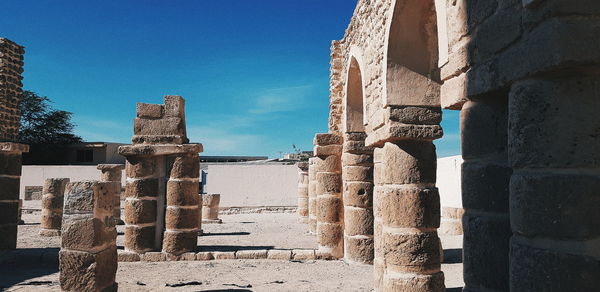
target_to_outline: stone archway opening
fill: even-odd
[[[345,127],[345,132],[349,133],[356,132],[365,132],[364,119],[364,111],[363,102],[364,98],[363,93],[363,89],[362,74],[360,66],[356,58],[352,57],[348,70],[348,77],[346,93]]]

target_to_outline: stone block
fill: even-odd
[[[31,200],[41,200],[43,196],[43,186],[25,186],[25,190],[24,199],[28,201]]]
[[[63,214],[94,214],[95,217],[104,219],[104,217],[111,217],[114,207],[114,190],[110,182],[86,181],[80,182],[71,182],[67,184],[66,193],[64,200],[64,205]]]
[[[117,233],[115,228],[110,228],[100,219],[91,217],[91,214],[87,215],[65,215],[63,219],[61,232],[62,236],[62,248],[66,248],[71,250],[88,251],[103,245],[116,242]]]
[[[164,106],[160,104],[155,104],[137,103],[136,106],[136,113],[138,118],[151,119],[159,119],[163,117],[164,111]]]
[[[116,291],[115,277],[117,268],[117,253],[116,246],[102,251],[98,253],[94,253],[66,250],[61,250],[59,253],[60,284],[63,291]]]
[[[512,169],[506,165],[490,164],[490,162],[470,161],[468,160],[462,163],[462,204],[465,209],[473,209],[492,212],[508,212],[509,204],[509,190],[510,178],[512,173]]]
[[[510,188],[510,203],[511,225],[514,233],[534,237],[563,239],[592,239],[600,236],[600,229],[597,224],[600,220],[600,175],[588,174],[578,174],[550,173],[539,172],[537,173],[528,173],[516,174],[512,176]]]
[[[329,145],[325,146],[315,146],[314,149],[314,155],[320,157],[324,157],[332,155],[336,155],[340,156],[342,154],[343,146],[341,145]]]
[[[272,250],[268,250],[267,257],[267,259],[274,260],[290,260],[292,257],[292,252],[291,250],[287,250],[271,249]]]
[[[136,136],[156,136],[162,138],[177,138],[185,136],[185,124],[184,120],[178,117],[167,117],[160,119],[150,119],[134,118],[134,132]],[[184,144],[182,143],[173,143],[176,144]],[[140,140],[135,142],[141,142]]]
[[[463,274],[466,288],[474,287],[478,289],[481,287],[498,291],[508,291],[509,276],[509,242],[512,234],[508,217],[508,213],[506,216],[491,215],[487,216],[477,216],[469,214],[468,209],[463,218],[463,225],[464,233],[463,246],[464,272]]]
[[[342,179],[345,181],[373,181],[373,167],[365,166],[344,166],[342,172]]]
[[[520,243],[518,240],[513,239],[511,242],[510,255],[510,291],[596,291],[600,285],[600,266],[596,257],[590,255],[576,254],[539,248]]]
[[[424,106],[420,107],[416,106],[397,106],[393,107],[389,107],[386,112],[389,120],[397,122],[406,124],[427,125],[439,125],[442,119],[442,113],[441,108],[437,107],[430,107]]]
[[[138,253],[143,253],[155,249],[155,226],[146,226],[142,227],[134,226],[128,225],[130,226],[125,226],[124,237],[124,245],[127,250],[134,251]]]
[[[157,218],[157,200],[142,200],[129,198],[125,200],[124,205],[124,220],[126,224],[131,225],[145,224],[152,223],[156,222]]]
[[[510,114],[509,124],[510,138],[508,143],[511,166],[518,168],[533,168],[544,167],[567,168],[600,168],[600,131],[597,126],[600,122],[600,117],[597,113],[600,103],[597,97],[600,93],[600,78],[596,75],[578,74],[568,77],[539,80],[527,80],[516,83],[511,89],[509,106]]]
[[[351,206],[364,208],[373,207],[373,182],[344,182],[343,187],[343,201],[346,206]]]
[[[505,154],[508,146],[508,120],[508,111],[506,97],[492,97],[478,102],[467,102],[463,107],[460,114],[461,140],[462,150],[462,154],[465,159],[479,157],[491,154]]]
[[[198,252],[196,255],[196,260],[203,261],[213,260],[215,259],[212,252]]]
[[[184,208],[172,206],[168,206],[166,209],[165,218],[165,225],[167,230],[192,229],[197,229],[200,212],[197,207],[186,207]]]
[[[294,249],[293,251],[292,249],[292,259],[295,260],[303,261],[310,260],[315,260],[315,250],[311,249],[307,250],[298,249]]]
[[[318,146],[339,145],[343,144],[343,136],[341,135],[330,133],[319,133],[321,134],[316,134],[314,138],[313,144]]]
[[[345,259],[354,262],[366,264],[373,264],[374,254],[374,243],[373,238],[367,237],[345,237],[345,244],[344,248],[345,254]]]
[[[446,291],[444,283],[444,276],[443,272],[438,272],[431,275],[419,275],[408,277],[401,274],[394,274],[396,275],[386,274],[382,280],[382,291],[410,292],[417,291],[421,291],[442,292]]]
[[[338,223],[325,223],[317,222],[317,233],[318,241],[320,246],[331,247],[336,247],[340,245],[343,241],[343,226]]]
[[[168,230],[164,232],[163,244],[162,247],[163,252],[175,255],[180,255],[187,252],[192,252],[197,250],[197,245],[198,231],[187,231],[183,232],[179,231],[168,231]],[[193,223],[197,225],[197,221]]]
[[[21,175],[22,163],[22,155],[19,153],[0,153],[0,174],[6,175],[19,176]]]
[[[240,251],[236,251],[236,259],[267,259],[267,255],[268,251],[266,250],[238,250]]]
[[[336,196],[327,196],[318,196],[317,201],[317,218],[318,222],[333,223],[339,222],[343,217],[342,211],[343,207],[341,198]]]
[[[373,147],[366,146],[364,140],[362,141],[345,141],[343,145],[343,151],[344,153],[365,154],[372,154],[373,150]]]
[[[339,172],[341,169],[341,161],[340,156],[336,155],[332,155],[322,158],[318,158],[317,163],[314,168],[315,174],[315,180],[316,178],[316,173],[321,172]]]
[[[463,73],[447,80],[442,84],[441,91],[441,107],[445,109],[457,110],[461,110],[463,106],[467,100],[467,73]]]
[[[167,259],[166,254],[165,254],[161,252],[145,252],[141,257],[143,261],[148,262],[159,262],[166,261]]]
[[[397,187],[393,186],[388,186],[383,189],[381,193],[377,198],[376,204],[381,204],[377,207],[381,212],[381,218],[384,225],[397,228],[438,228],[440,223],[440,202],[438,188]]]
[[[342,156],[342,164],[346,166],[346,165],[367,166],[372,166],[373,164],[373,156],[368,154],[361,154],[343,153]]]
[[[197,153],[193,153],[186,156],[178,156],[171,158],[170,163],[170,177],[174,179],[189,178],[198,178],[200,173],[200,159]]]
[[[237,253],[235,252],[215,252],[211,253],[213,254],[215,260],[232,260],[236,258],[235,254]]]
[[[387,268],[402,273],[420,273],[433,270],[438,270],[440,267],[440,242],[436,232],[420,233],[392,233],[383,231],[383,252]]]
[[[340,173],[322,172],[318,172],[317,175],[317,194],[328,194],[341,193],[342,189],[342,181]]]
[[[344,224],[345,228],[344,231],[346,236],[365,235],[373,235],[374,219],[372,209],[356,208],[346,206],[344,209]]]
[[[167,199],[167,205],[174,206],[197,206],[199,202],[199,181],[175,180],[169,180],[167,183],[166,197]]]
[[[118,251],[118,261],[121,262],[139,262],[141,259],[140,255],[138,253],[132,252],[122,251]]]
[[[195,261],[196,259],[196,253],[192,252],[187,252],[189,253],[185,253],[180,256],[180,260],[185,261]]]
[[[4,177],[0,177],[0,200],[4,201],[5,200],[18,200],[19,196],[20,180],[17,178]]]
[[[185,100],[180,96],[165,96],[164,99],[165,116],[168,117],[177,117],[184,118],[185,116]]]
[[[435,183],[436,179],[436,159],[435,146],[430,142],[406,141],[392,143],[386,143],[383,149],[383,160],[383,181],[388,184],[403,184],[426,183]]]
[[[155,171],[156,165],[156,158],[151,157],[127,156],[126,172],[128,178],[144,178],[153,175]]]
[[[126,185],[126,197],[138,198],[147,197],[158,197],[158,179],[152,178],[150,179],[141,179],[132,181],[128,181]]]

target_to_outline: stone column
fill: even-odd
[[[60,283],[62,291],[117,291],[117,285],[115,281],[117,266],[116,230],[113,218],[114,189],[110,183],[93,181],[68,183],[67,187],[64,205],[64,211],[62,227],[62,243],[59,255]]]
[[[317,183],[317,207],[318,211],[317,224],[317,235],[320,253],[327,254],[334,258],[342,258],[344,255],[344,238],[343,234],[344,230],[344,226],[342,192],[341,169],[342,137],[336,134],[317,134],[314,139],[315,149],[315,156],[319,157],[324,160],[319,163],[318,172],[316,173]]]
[[[203,194],[202,203],[202,209],[201,214],[202,218],[202,222],[206,224],[217,223],[219,224],[223,222],[218,218],[219,212],[220,194]]]
[[[508,212],[509,184],[511,169],[508,165],[507,156],[507,100],[505,96],[490,96],[484,99],[468,101],[463,107],[461,114],[462,153],[464,161],[462,169],[462,192],[464,213],[463,218],[463,227],[464,237],[463,241],[464,291],[479,291],[483,290],[508,291],[508,268],[509,240],[511,235]]]
[[[565,74],[548,74],[519,81],[512,85],[509,101],[508,138],[508,153],[513,172],[510,182],[510,221],[513,234],[510,244],[510,291],[597,291],[600,286],[600,117],[600,76],[597,72],[595,63],[590,63],[588,68],[578,67],[557,71]],[[572,34],[589,28],[591,20],[583,19],[576,27],[569,21],[558,26],[559,32]],[[588,39],[580,39],[581,34],[575,34],[577,40],[587,44]],[[580,54],[579,48],[566,46],[571,49]],[[571,44],[571,38],[565,38],[565,44]]]
[[[343,196],[344,208],[344,257],[346,261],[367,264],[373,264],[374,248],[373,236],[374,232],[373,201],[373,148],[365,146],[366,133],[345,133],[344,138],[342,161]]]
[[[19,191],[22,159],[21,154],[28,151],[28,146],[14,143],[18,140],[18,135],[20,124],[20,104],[22,92],[22,84],[23,60],[24,48],[7,39],[0,38],[0,114],[0,149],[0,235],[0,249],[16,249],[18,216],[19,210]]]
[[[163,252],[177,256],[187,252],[191,252],[197,250],[197,241],[199,229],[198,223],[200,210],[198,206],[199,201],[199,181],[200,165],[198,153],[196,152],[169,157],[169,166],[171,164],[170,177],[167,183],[166,196],[167,203],[165,219],[165,228],[163,244],[162,248]]]
[[[316,176],[317,164],[322,160],[317,157],[313,157],[309,159],[309,186],[308,190],[309,198],[309,232],[315,234],[317,229],[317,210],[318,212],[317,203],[317,194],[316,189],[317,183]]]
[[[308,169],[308,162],[299,162],[297,165],[299,169],[298,188],[298,207],[299,223],[309,223],[309,197],[308,190],[309,186]]]
[[[121,219],[121,190],[122,186],[121,182],[122,178],[122,171],[125,167],[125,165],[119,164],[100,164],[96,167],[101,171],[101,181],[106,182],[112,182],[114,186],[115,190],[114,205],[113,217],[115,218],[115,225],[122,225],[125,223]]]
[[[41,229],[39,233],[42,236],[60,236],[61,225],[63,214],[63,204],[64,194],[66,186],[69,182],[69,178],[60,178],[54,179],[50,178],[45,180],[45,183],[43,189],[42,205],[41,224]]]
[[[28,151],[28,146],[14,143],[0,143],[0,235],[0,250],[7,249],[15,249],[17,241],[17,231],[19,207],[19,196],[21,169],[22,153]]]

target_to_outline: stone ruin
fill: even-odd
[[[68,178],[50,178],[45,180],[45,183],[43,189],[42,206],[41,223],[41,229],[39,233],[42,236],[60,236],[61,232],[63,213],[64,196],[67,185],[70,181]]]
[[[132,254],[142,254],[161,251],[168,256],[179,256],[188,252],[194,252],[197,248],[197,239],[199,230],[199,154],[202,150],[202,144],[190,144],[186,134],[184,99],[179,96],[165,96],[163,104],[137,104],[137,116],[134,122],[134,135],[132,139],[133,145],[119,147],[119,153],[127,158],[126,168],[127,178],[124,212],[125,230],[125,252]]]
[[[309,184],[308,171],[309,165],[307,161],[297,163],[298,171],[298,205],[297,210],[299,218],[299,223],[309,223]]]

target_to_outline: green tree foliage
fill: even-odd
[[[83,142],[81,138],[73,133],[74,125],[71,121],[72,113],[52,108],[50,99],[40,96],[34,92],[30,91],[24,91],[22,96],[21,107],[21,125],[19,133],[19,139],[21,143],[30,145],[30,153],[24,155],[24,163],[33,164],[43,164],[56,163],[60,161],[65,148],[70,144]]]

